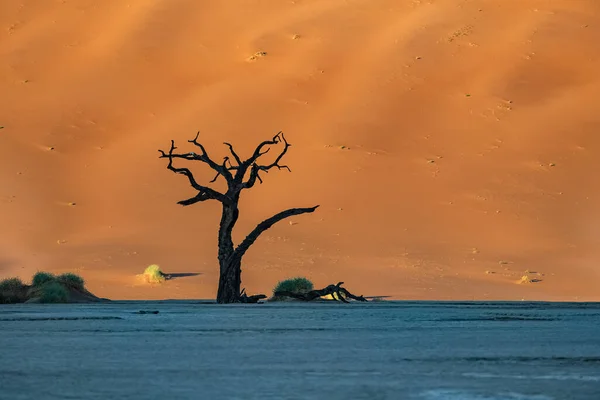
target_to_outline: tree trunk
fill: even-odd
[[[217,296],[217,303],[222,304],[226,304],[239,302],[241,289],[241,262],[234,262],[232,263],[227,263],[220,266],[221,271]]]
[[[238,216],[237,201],[240,197],[237,197],[233,205],[223,205],[223,211],[219,234],[219,254],[220,274],[219,287],[217,295],[217,302],[221,304],[239,302],[241,294],[241,259],[249,248],[263,232],[271,227],[276,223],[288,217],[308,213],[312,213],[318,206],[307,208],[296,208],[283,211],[259,223],[255,229],[242,241],[234,251],[232,239],[232,230],[237,220]]]
[[[240,296],[241,284],[241,260],[233,259],[234,247],[232,236],[233,228],[238,218],[238,214],[237,201],[230,205],[223,204],[222,218],[219,231],[219,245],[218,257],[220,269],[219,285],[217,295],[217,303],[222,304],[233,303],[238,302]]]

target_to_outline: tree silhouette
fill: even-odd
[[[230,143],[223,143],[229,148],[233,161],[227,155],[221,163],[217,163],[210,158],[204,146],[198,142],[199,131],[195,138],[187,141],[199,149],[199,153],[190,152],[186,153],[173,153],[176,149],[173,139],[168,153],[160,149],[160,157],[169,159],[167,168],[175,173],[185,175],[191,185],[197,192],[195,196],[177,203],[186,206],[209,200],[218,200],[222,205],[222,213],[218,235],[218,256],[220,271],[217,299],[217,303],[236,303],[248,298],[241,291],[241,261],[245,253],[261,234],[278,222],[291,216],[314,212],[318,206],[307,208],[295,208],[284,210],[261,222],[252,230],[242,242],[235,246],[232,239],[232,232],[239,216],[238,204],[243,190],[252,188],[258,182],[263,183],[260,173],[266,173],[273,169],[284,169],[291,171],[289,166],[279,164],[291,145],[287,141],[283,132],[279,132],[270,140],[264,141],[257,146],[251,157],[245,160],[240,158]],[[227,191],[223,193],[198,183],[189,168],[176,168],[172,162],[176,158],[192,161],[199,161],[205,163],[217,173],[210,183],[214,183],[221,176],[227,181]],[[282,143],[283,147],[273,162],[268,164],[261,164],[259,160],[275,146]]]

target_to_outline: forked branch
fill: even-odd
[[[171,141],[171,147],[168,153],[160,149],[161,158],[169,158],[168,169],[187,176],[191,184],[199,193],[195,197],[179,202],[179,204],[188,205],[214,198],[224,203],[228,200],[228,196],[207,187],[198,184],[188,168],[174,168],[172,159],[177,158],[194,161],[200,161],[205,163],[217,173],[209,183],[214,183],[221,175],[226,179],[228,186],[228,195],[237,195],[241,190],[253,187],[257,181],[262,183],[261,172],[267,172],[274,168],[292,170],[286,165],[279,164],[291,145],[280,130],[271,140],[264,141],[257,146],[251,157],[243,161],[230,143],[223,142],[229,149],[234,162],[228,156],[224,157],[223,162],[220,164],[211,159],[205,147],[198,141],[199,131],[195,138],[187,141],[199,149],[200,153],[175,153],[174,141]],[[283,147],[273,162],[266,164],[260,164],[259,159],[270,151],[272,146],[283,142]],[[244,180],[249,169],[250,171],[248,179]]]
[[[279,131],[277,135],[274,136],[272,140],[262,142],[256,149],[252,156],[243,163],[244,170],[239,172],[246,173],[247,168],[251,167],[249,179],[243,183],[243,188],[249,188],[253,187],[257,180],[262,183],[262,180],[259,174],[263,171],[266,172],[273,168],[282,169],[286,169],[291,172],[289,166],[279,164],[291,145],[286,139],[283,132]],[[258,159],[265,154],[272,148],[267,146],[279,144],[277,143],[283,143],[284,147],[272,163],[264,165],[258,164]]]
[[[253,154],[249,159],[244,162],[249,166],[254,165],[260,157],[269,152],[271,148],[267,146],[275,145],[279,143],[283,143],[284,147],[280,153],[275,160],[275,161],[270,164],[266,165],[259,165],[259,168],[266,171],[274,167],[280,169],[284,168],[289,170],[289,167],[284,165],[282,167],[279,163],[288,150],[291,145],[286,141],[284,134],[280,131],[270,140],[264,141],[258,145]],[[266,146],[268,148],[264,150]]]
[[[205,159],[209,160],[212,162],[205,153],[202,157],[194,153],[180,154],[173,151],[177,149],[172,139],[170,149],[167,154],[163,150],[159,150],[161,155],[160,158],[168,158],[169,162],[167,168],[175,173],[185,175],[194,189],[198,191],[197,195],[189,199],[178,202],[180,204],[185,206],[212,199],[218,200],[223,203],[229,203],[230,201],[228,197],[221,193],[211,188],[199,184],[196,180],[192,172],[187,168],[177,168],[173,166],[173,158],[181,158],[189,160],[200,160],[206,162]]]
[[[226,142],[223,143],[228,147],[232,155],[237,163],[237,166],[239,166],[243,163],[242,162],[240,158],[235,151],[233,147],[230,143]]]
[[[227,156],[224,160],[222,166],[213,161],[209,156],[205,148],[202,144],[198,142],[198,139],[200,132],[198,132],[195,138],[191,140],[188,140],[188,142],[193,144],[201,150],[202,154],[196,155],[195,159],[202,161],[206,163],[214,170],[218,173],[217,177],[222,174],[226,179],[228,183],[233,180],[233,176],[230,171],[231,169],[226,166],[226,163],[228,160]],[[194,152],[190,154],[195,154]]]

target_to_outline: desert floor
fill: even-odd
[[[317,287],[343,280],[351,291],[366,295],[390,295],[397,299],[600,300],[600,111],[600,2],[596,0],[236,0],[222,1],[168,0],[17,0],[0,2],[0,277],[17,276],[27,279],[37,270],[80,272],[95,295],[121,299],[207,298],[215,296],[218,274],[215,245],[221,205],[214,201],[183,208],[175,203],[196,194],[185,179],[167,170],[156,149],[167,149],[172,138],[183,151],[196,132],[216,160],[227,155],[226,140],[247,157],[258,143],[282,130],[293,145],[285,160],[293,172],[271,171],[262,184],[244,194],[235,240],[239,241],[260,221],[285,208],[322,205],[315,213],[290,219],[265,232],[244,259],[243,284],[249,293],[268,292],[278,280],[299,274],[311,278]],[[135,275],[154,262],[167,272],[200,274],[172,280],[158,287],[139,284]],[[201,164],[192,168],[204,184],[214,176]],[[539,282],[518,283],[524,275]]]
[[[2,351],[0,378],[3,399],[84,400],[126,399],[130,400],[213,399],[278,400],[284,399],[377,400],[592,400],[598,399],[600,341],[597,336],[600,323],[600,304],[561,303],[543,306],[531,302],[485,303],[388,302],[347,306],[337,304],[273,303],[260,306],[237,306],[199,305],[197,301],[174,300],[165,302],[135,301],[50,307],[32,304],[0,307],[0,347]],[[138,315],[139,310],[156,310],[158,315]]]

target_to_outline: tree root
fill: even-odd
[[[277,297],[289,297],[304,301],[311,301],[320,298],[324,296],[331,295],[334,300],[349,303],[346,299],[351,299],[356,301],[367,302],[368,300],[362,296],[356,296],[341,286],[344,282],[340,282],[335,285],[331,285],[319,290],[314,290],[304,293],[300,293],[288,291],[278,291],[273,294]]]

